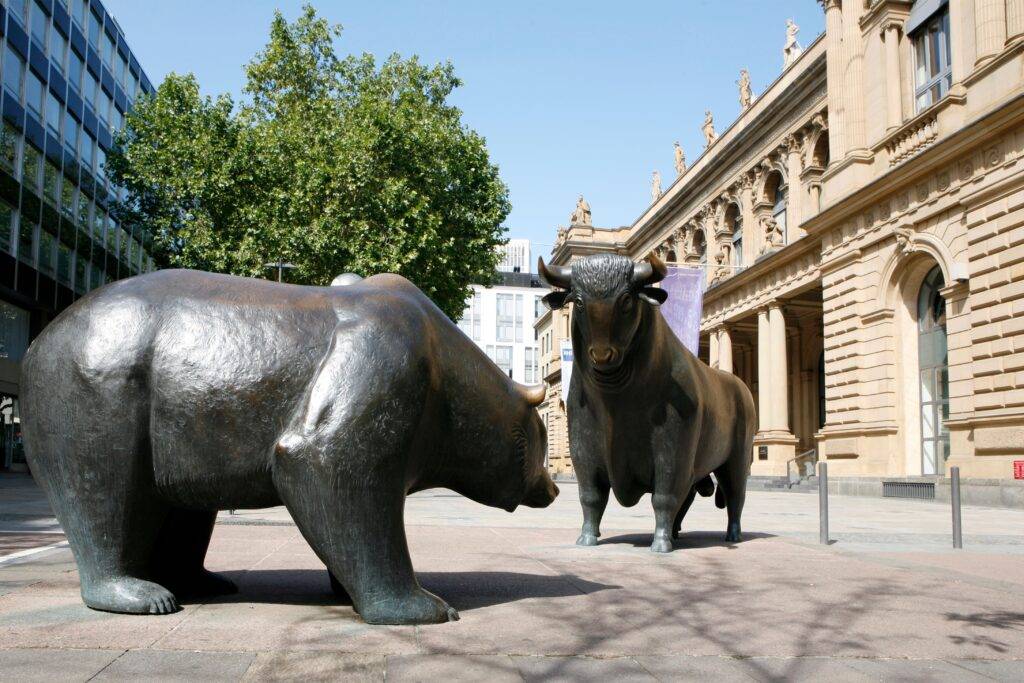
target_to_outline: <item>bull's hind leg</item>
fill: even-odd
[[[673,539],[678,539],[680,534],[682,521],[690,508],[698,492],[703,497],[709,497],[715,493],[715,484],[709,475],[700,480],[692,487],[690,492],[677,513],[675,520],[673,534]]]
[[[694,501],[697,491],[695,487],[690,489],[690,491],[676,515],[672,537],[674,539],[678,539],[680,535],[682,521]]]
[[[741,538],[741,515],[745,500],[746,487],[749,470],[749,454],[737,449],[724,464],[715,470],[715,477],[718,483],[719,491],[724,495],[728,517],[728,522],[725,540],[729,542],[739,542]]]
[[[228,579],[205,569],[204,561],[215,524],[217,511],[199,511],[174,508],[168,514],[154,550],[153,575],[179,597],[197,597],[237,593],[237,586]]]

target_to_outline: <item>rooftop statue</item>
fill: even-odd
[[[802,53],[802,48],[797,41],[797,36],[800,29],[798,25],[791,19],[787,19],[786,43],[783,49],[784,63],[784,69],[789,67]]]
[[[79,568],[82,599],[92,609],[121,613],[162,614],[177,611],[181,597],[235,592],[233,583],[204,569],[204,559],[218,510],[286,506],[304,538],[327,566],[333,587],[370,624],[421,624],[458,619],[455,609],[417,584],[402,523],[405,495],[432,487],[448,487],[478,502],[512,511],[520,504],[544,508],[558,493],[544,467],[545,431],[535,407],[543,400],[544,388],[515,385],[417,288],[398,275],[346,276],[334,287],[308,287],[185,270],[166,270],[109,284],[80,299],[42,332],[29,349],[22,366],[23,429],[27,459],[65,531]]]
[[[750,107],[753,101],[753,97],[749,72],[747,69],[742,69],[737,84],[739,88],[739,101],[741,105],[741,110],[744,111]]]
[[[588,226],[592,225],[591,209],[581,193],[578,198],[576,206],[570,218],[570,225],[574,226],[579,225]]]
[[[677,140],[674,144],[674,165],[678,177],[684,174],[687,168],[685,154],[679,142]]]
[[[716,505],[728,508],[727,541],[738,541],[756,422],[753,399],[745,384],[732,374],[709,368],[682,345],[668,326],[658,307],[668,298],[665,290],[653,286],[667,275],[667,266],[654,254],[638,265],[622,255],[601,254],[583,257],[569,266],[546,266],[541,258],[537,272],[555,290],[543,298],[547,305],[556,309],[573,302],[571,333],[574,360],[566,407],[569,429],[570,455],[578,481],[584,520],[578,545],[596,545],[610,491],[623,506],[634,506],[645,493],[651,493],[656,521],[651,551],[667,553],[696,494],[715,495]]]
[[[654,170],[652,174],[652,185],[651,189],[652,203],[656,202],[662,196],[663,192],[660,173],[658,170]]]
[[[702,132],[706,141],[706,147],[710,147],[717,139],[717,134],[714,127],[713,116],[710,110],[707,110],[705,120],[702,126]]]

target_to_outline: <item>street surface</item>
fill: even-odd
[[[576,485],[560,483],[562,497],[548,510],[493,511],[447,491],[424,492],[408,499],[406,517],[410,547],[420,582],[461,611],[458,623],[420,627],[370,627],[332,597],[324,569],[282,509],[221,514],[206,563],[239,583],[240,594],[186,606],[170,616],[125,616],[92,611],[81,605],[74,562],[44,501],[28,477],[0,476],[0,680],[509,680],[783,680],[1024,680],[1024,511],[964,507],[965,550],[951,549],[949,507],[940,503],[832,496],[832,545],[819,545],[816,495],[751,491],[744,517],[744,543],[724,543],[725,515],[707,499],[697,499],[673,554],[656,556],[647,551],[653,520],[647,499],[631,510],[610,504],[598,548],[575,547],[580,516]]]

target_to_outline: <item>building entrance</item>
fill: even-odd
[[[949,454],[949,433],[946,426],[949,410],[948,359],[945,303],[939,291],[945,285],[941,269],[936,265],[925,278],[918,297],[918,333],[922,475],[940,475],[944,473],[946,460]]]

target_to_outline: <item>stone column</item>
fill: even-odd
[[[724,325],[718,329],[718,347],[719,369],[726,372],[734,373],[733,354],[733,350],[730,329]]]
[[[821,193],[822,187],[820,183],[815,182],[810,185],[810,195],[811,209],[815,214],[820,212],[821,200]]]
[[[866,148],[866,133],[864,83],[864,53],[863,36],[858,22],[854,20],[844,27],[843,48],[843,66],[845,74],[843,98],[844,102],[844,116],[847,138],[845,149],[846,154]],[[848,13],[851,7],[845,8]]]
[[[797,331],[789,341],[789,358],[790,362],[789,373],[792,399],[791,403],[792,425],[791,431],[798,440],[805,432],[803,425],[803,421],[805,413],[804,398],[804,390],[801,378],[802,332]]]
[[[903,118],[902,111],[901,72],[899,56],[900,26],[898,22],[893,21],[883,26],[883,38],[885,45],[885,67],[887,114],[887,129],[892,130],[900,126]]]
[[[720,363],[719,349],[719,337],[717,329],[714,329],[709,332],[709,365],[713,368],[718,368]]]
[[[820,0],[826,15],[826,65],[828,89],[829,127],[829,141],[832,158],[838,160],[844,158],[846,150],[845,144],[844,125],[845,114],[843,104],[843,63],[842,48],[843,38],[842,34],[843,26],[841,0]]]
[[[803,219],[803,201],[805,193],[800,177],[802,170],[801,140],[795,135],[790,135],[785,142],[788,181],[789,189],[787,206],[785,243],[789,244],[805,234],[799,226]]]
[[[1007,43],[1015,42],[1024,38],[1024,0],[1006,0]]]
[[[960,0],[962,1],[949,3],[950,21],[951,27],[959,27],[959,30],[952,30],[951,37],[952,87],[950,91],[950,95],[961,97],[967,93],[962,81],[973,71],[976,52],[975,37],[975,16],[973,0]]]
[[[767,432],[773,427],[770,413],[771,399],[770,393],[772,384],[771,373],[772,364],[769,313],[767,308],[762,308],[758,313],[758,332],[757,343],[758,365],[758,424],[760,432]]]
[[[740,197],[741,201],[741,212],[743,223],[743,264],[752,264],[758,255],[759,244],[756,240],[758,231],[753,210],[753,179],[751,173],[745,173],[741,179]]]
[[[976,64],[987,62],[1003,49],[1007,36],[1007,11],[1006,0],[975,0],[976,20],[975,28],[976,34],[977,55]]]
[[[781,305],[777,302],[772,302],[768,309],[769,333],[771,354],[770,359],[771,407],[772,415],[771,426],[774,431],[789,431],[788,365],[785,320]]]

